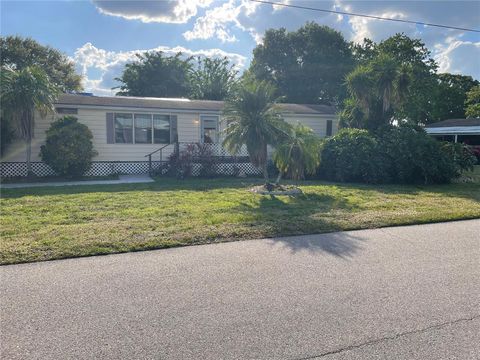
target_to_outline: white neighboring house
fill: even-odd
[[[88,95],[79,95],[65,94],[60,96],[56,104],[57,113],[43,118],[36,114],[34,136],[32,143],[32,170],[38,176],[53,175],[52,170],[39,158],[40,146],[45,143],[46,132],[54,120],[65,115],[75,116],[82,123],[88,126],[93,135],[94,148],[99,153],[93,160],[92,167],[87,175],[107,175],[113,173],[135,174],[149,172],[149,153],[154,164],[166,161],[175,148],[176,141],[182,144],[191,143],[212,143],[217,155],[228,155],[221,146],[221,134],[225,124],[221,121],[223,105],[223,101],[215,101],[180,99],[125,97],[100,97]],[[333,107],[324,105],[280,104],[280,110],[284,119],[291,124],[301,123],[309,127],[320,137],[332,136],[338,129],[338,118]],[[1,177],[26,175],[26,159],[25,142],[17,141],[10,145],[1,161]],[[245,172],[257,172],[249,163]]]

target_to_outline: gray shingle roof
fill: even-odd
[[[430,124],[426,125],[426,128],[450,127],[469,126],[480,126],[480,118],[470,118],[468,119],[450,119]]]
[[[121,96],[109,97],[89,96],[85,95],[67,94],[63,94],[58,98],[57,105],[88,106],[96,106],[120,108],[122,107],[129,108],[135,108],[181,110],[220,111],[223,109],[223,101],[200,100],[178,99],[159,98],[137,97],[125,97]],[[335,114],[335,110],[332,106],[322,105],[296,104],[279,104],[280,110],[285,113],[304,114]]]

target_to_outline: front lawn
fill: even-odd
[[[274,198],[253,194],[247,191],[258,179],[218,179],[212,180],[194,179],[182,181],[159,179],[156,183],[122,185],[78,186],[3,190],[1,202],[1,219],[0,262],[4,264],[150,249],[231,240],[313,233],[473,218],[480,218],[480,184],[474,183],[428,186],[360,185],[305,182],[300,185],[305,195],[293,198],[283,196]]]

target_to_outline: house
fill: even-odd
[[[179,99],[127,97],[102,97],[87,95],[65,94],[60,96],[56,104],[56,114],[42,118],[37,114],[35,119],[34,138],[32,142],[32,170],[38,176],[53,175],[53,171],[39,158],[40,147],[45,141],[45,133],[56,118],[68,115],[75,116],[92,131],[94,146],[98,154],[93,160],[92,167],[87,175],[107,175],[113,173],[123,173],[127,174],[146,173],[150,166],[166,161],[175,148],[176,141],[182,144],[193,143],[207,143],[214,147],[216,155],[223,156],[227,153],[221,146],[222,137],[221,133],[225,125],[222,120],[223,101],[214,101]],[[279,104],[282,117],[289,123],[301,123],[313,129],[316,134],[323,137],[335,134],[338,128],[338,120],[333,107],[322,105]],[[26,175],[25,152],[25,142],[17,141],[11,144],[1,161],[1,177]],[[247,173],[258,171],[248,163],[245,169]]]

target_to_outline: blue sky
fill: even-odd
[[[284,27],[290,30],[296,29],[309,20],[330,26],[342,32],[347,40],[360,42],[365,36],[378,41],[399,32],[422,39],[428,46],[439,65],[439,71],[468,74],[480,80],[480,34],[454,30],[449,30],[314,12],[304,10],[275,7],[254,3],[248,0],[227,0],[223,1],[205,0],[123,1],[80,0],[74,1],[1,1],[1,34],[29,36],[43,44],[48,44],[63,51],[75,61],[77,69],[84,77],[85,89],[99,95],[109,95],[113,86],[118,85],[114,78],[120,74],[126,62],[131,61],[136,53],[156,49],[171,55],[180,50],[187,55],[210,56],[226,56],[242,70],[249,64],[253,47],[262,42],[262,36],[266,29]],[[351,1],[275,0],[279,2],[329,9],[472,28],[480,29],[480,1]]]

